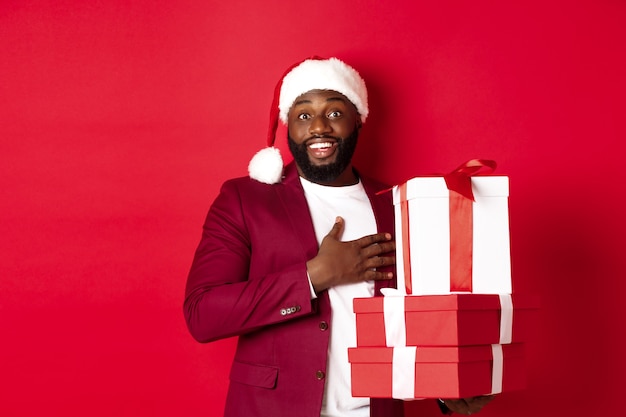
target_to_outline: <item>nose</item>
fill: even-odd
[[[320,135],[329,133],[332,131],[332,127],[326,117],[318,116],[313,118],[309,126],[309,130],[310,134],[315,135]]]

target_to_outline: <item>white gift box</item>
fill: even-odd
[[[471,176],[471,187],[475,201],[467,200],[470,212],[460,215],[456,210],[458,198],[466,198],[447,188],[446,180],[442,177],[416,177],[401,185],[394,186],[392,191],[395,212],[396,250],[398,285],[400,293],[418,295],[431,295],[467,292],[486,294],[508,294],[512,292],[511,277],[508,198],[509,192],[509,178],[505,176]],[[458,244],[453,224],[458,224],[459,218],[463,226],[470,229],[470,237],[466,239],[472,254],[452,262],[451,250]],[[468,270],[470,284],[460,289],[451,284],[456,279],[454,271],[459,268]]]

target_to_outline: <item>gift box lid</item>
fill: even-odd
[[[394,349],[416,349],[416,363],[462,363],[493,360],[492,345],[474,345],[472,346],[449,346],[427,347],[358,347],[348,348],[349,363],[368,363],[372,364],[377,363],[381,364],[392,363]],[[502,345],[503,357],[520,357],[524,355],[524,346],[521,342],[511,344]]]
[[[411,179],[406,182],[406,197],[408,200],[416,198],[448,198],[449,192],[444,179],[441,175],[441,177],[416,177]],[[471,180],[473,194],[477,197],[509,197],[509,176],[474,176]],[[398,186],[394,186],[393,203],[398,204],[401,200]]]
[[[424,311],[447,311],[470,310],[500,310],[500,295],[493,294],[455,293],[457,294],[431,295],[410,295],[404,296],[405,311],[409,312]],[[383,312],[384,306],[384,297],[378,296],[367,298],[355,298],[353,301],[353,308],[355,313],[379,313]],[[536,309],[539,305],[539,301],[538,297],[530,294],[511,294],[513,306],[516,310],[523,309]]]

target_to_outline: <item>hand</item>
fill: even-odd
[[[393,279],[393,273],[377,271],[376,268],[387,266],[395,264],[395,256],[387,254],[396,250],[390,233],[381,233],[365,236],[359,239],[347,242],[341,242],[340,238],[344,227],[344,221],[341,217],[337,217],[336,221],[329,233],[323,239],[316,257],[307,262],[307,270],[316,293],[333,286],[372,280]]]
[[[470,415],[474,414],[478,412],[488,403],[492,401],[495,397],[495,395],[488,395],[484,396],[478,396],[469,398],[461,399],[443,399],[445,406],[452,411],[456,413],[466,415]]]

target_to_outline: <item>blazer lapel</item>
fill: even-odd
[[[317,239],[304,193],[294,162],[292,162],[285,167],[283,181],[275,185],[274,188],[278,200],[282,204],[287,215],[286,221],[292,230],[293,234],[300,237],[299,241],[302,246],[303,254],[307,260],[317,255],[318,249]]]

